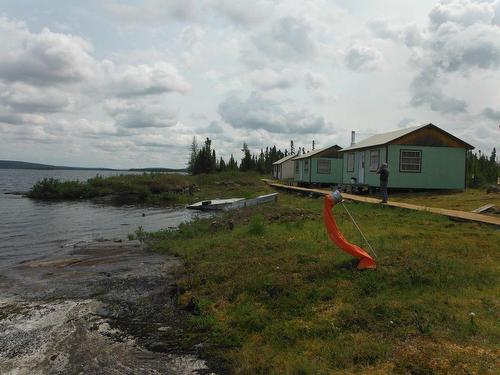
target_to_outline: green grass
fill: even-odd
[[[115,203],[142,203],[150,205],[166,206],[181,205],[195,202],[200,200],[216,198],[230,198],[235,197],[250,198],[259,193],[269,192],[271,190],[259,181],[260,176],[254,173],[227,172],[214,174],[190,176],[175,174],[154,173],[134,174],[106,177],[97,176],[86,181],[60,181],[56,179],[44,179],[36,183],[31,189],[27,196],[37,199],[54,200],[87,199],[110,196]]]
[[[178,301],[184,305],[194,298],[198,307],[191,320],[192,333],[206,339],[207,356],[214,363],[222,363],[230,374],[293,374],[376,373],[440,374],[493,373],[498,366],[500,334],[498,305],[500,232],[494,227],[472,223],[456,223],[443,216],[376,205],[346,203],[377,252],[378,269],[359,272],[355,267],[357,262],[328,241],[322,219],[322,199],[307,199],[281,193],[278,203],[232,212],[216,219],[219,225],[212,225],[212,220],[198,220],[181,226],[179,230],[158,232],[150,236],[150,245],[153,249],[183,257],[186,271],[179,283],[183,292]],[[347,239],[362,246],[366,245],[343,209],[335,207],[334,214]],[[235,225],[233,230],[227,229],[230,219]]]
[[[487,194],[485,188],[481,189],[468,189],[465,191],[434,191],[411,193],[397,193],[391,194],[390,199],[395,201],[408,203],[427,206],[467,211],[471,211],[489,203],[493,203],[498,208],[500,208],[500,194],[496,193]]]

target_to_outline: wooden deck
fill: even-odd
[[[500,218],[481,214],[456,210],[422,206],[406,203],[390,201],[384,205],[395,207],[403,208],[420,211],[424,211],[447,216],[453,218],[470,221],[485,223],[500,226]],[[268,185],[278,189],[282,189],[304,193],[308,193],[324,195],[332,193],[330,190],[304,188],[279,184],[267,179],[263,179]],[[342,193],[343,198],[351,200],[368,203],[373,203],[380,204],[380,199],[344,193]]]

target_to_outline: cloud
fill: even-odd
[[[94,75],[95,63],[90,54],[92,49],[90,44],[82,38],[66,34],[55,33],[45,28],[39,33],[31,33],[23,23],[12,21],[0,15],[0,43],[2,47],[0,51],[0,79],[13,82],[23,82],[39,86],[44,86],[62,83],[72,83],[82,81]]]
[[[224,16],[236,25],[250,26],[261,23],[268,17],[273,7],[272,1],[266,0],[256,0],[252,1],[242,0],[214,0],[211,5],[213,11]]]
[[[165,62],[160,62],[150,65],[143,64],[137,65],[116,65],[110,61],[105,61],[103,64],[104,74],[108,76],[108,81],[104,83],[114,94],[120,97],[126,97],[156,95],[171,92],[186,93],[190,90],[190,86],[173,65]]]
[[[219,104],[219,114],[223,120],[235,128],[241,128],[249,130],[256,130],[261,129],[273,133],[281,133],[285,134],[290,133],[312,133],[319,132],[325,129],[326,124],[323,117],[310,114],[306,111],[288,110],[280,103],[267,99],[254,92],[244,102],[236,96],[231,96]]]
[[[500,122],[500,111],[497,111],[489,107],[486,107],[482,112],[483,116],[484,116],[489,119],[495,121]]]
[[[383,62],[383,58],[382,54],[376,47],[357,44],[354,44],[347,50],[345,58],[345,63],[348,68],[355,71],[371,71],[376,70],[380,68]]]
[[[141,5],[135,5],[127,4],[115,1],[106,1],[105,5],[108,11],[120,20],[123,24],[134,25],[161,26],[167,21],[171,20],[178,21],[189,21],[195,18],[199,9],[198,3],[193,0],[144,0]]]
[[[439,86],[435,85],[439,77],[439,71],[435,68],[431,67],[422,71],[413,81],[411,85],[411,91],[413,95],[410,103],[415,106],[429,105],[432,110],[445,114],[452,113],[463,113],[467,111],[467,104],[465,101],[447,97],[443,93]]]
[[[250,79],[253,86],[260,90],[283,89],[287,89],[295,85],[296,81],[295,76],[291,70],[287,69],[280,71],[272,70],[274,69],[265,68],[263,69],[258,69],[251,73]]]
[[[305,76],[305,81],[306,87],[310,90],[317,90],[322,88],[326,85],[326,81],[325,77],[320,74],[315,73],[311,72],[307,72]]]
[[[440,2],[432,8],[429,14],[429,24],[426,32],[414,24],[399,26],[392,25],[385,19],[376,19],[369,22],[368,27],[375,36],[379,38],[392,40],[398,43],[404,43],[413,53],[412,61],[419,70],[409,88],[412,94],[411,102],[413,106],[428,106],[431,110],[445,114],[450,113],[454,114],[467,112],[467,105],[464,100],[450,97],[444,94],[444,88],[448,74],[457,73],[466,78],[477,70],[485,70],[496,71],[500,66],[500,29],[497,19],[500,14],[500,1],[447,0]]]
[[[285,17],[278,20],[269,30],[259,33],[252,38],[253,43],[262,54],[273,57],[277,59],[307,60],[315,56],[317,47],[312,35],[312,27],[308,24],[306,20],[292,17]]]
[[[167,128],[176,125],[178,121],[176,115],[168,111],[160,104],[145,103],[136,100],[132,102],[124,100],[110,100],[105,103],[105,110],[115,121],[116,127],[137,129],[146,128]]]
[[[42,88],[21,83],[3,84],[0,81],[0,104],[10,108],[13,112],[28,113],[51,113],[64,111],[68,108],[71,102],[70,98],[67,93],[55,88],[46,87]]]
[[[381,39],[391,40],[397,42],[403,42],[407,46],[411,48],[412,47],[420,46],[423,42],[425,37],[423,32],[420,27],[415,24],[410,24],[402,26],[396,26],[391,24],[388,20],[381,18],[377,18],[368,22],[368,27],[372,35]]]
[[[453,0],[449,1],[441,1],[429,12],[430,26],[431,30],[437,30],[443,25],[449,22],[462,25],[462,26],[467,27],[477,23],[491,24],[495,16],[495,6],[493,2],[484,1],[462,0]]]

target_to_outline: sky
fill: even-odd
[[[0,0],[0,159],[17,160],[72,166],[121,168],[156,167],[184,168],[194,136],[200,144],[209,136],[219,156],[240,158],[243,141],[256,153],[267,146],[290,149],[290,141],[307,150],[334,145],[349,146],[351,131],[355,131],[357,140],[379,133],[416,125],[433,123],[487,153],[500,144],[500,0],[302,0],[123,0]]]

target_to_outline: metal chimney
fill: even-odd
[[[351,131],[351,145],[349,146],[354,146],[356,142],[355,141],[355,131]]]

